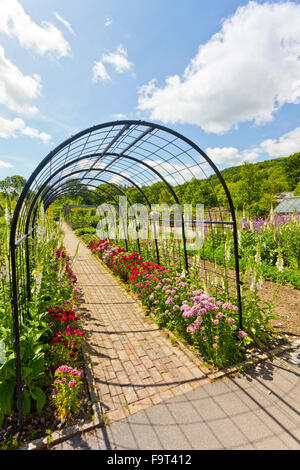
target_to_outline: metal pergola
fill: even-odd
[[[68,185],[69,181],[75,180],[91,190],[104,183],[122,193],[123,186],[136,188],[149,208],[150,203],[144,188],[156,182],[162,182],[174,203],[180,204],[174,187],[194,179],[207,179],[215,205],[218,209],[218,221],[212,216],[207,224],[210,228],[215,224],[230,229],[233,238],[235,266],[236,299],[239,312],[239,324],[242,329],[242,311],[240,285],[237,228],[235,212],[230,192],[220,172],[211,159],[193,142],[179,133],[164,126],[149,122],[132,120],[122,120],[97,125],[84,130],[70,137],[55,148],[41,161],[26,183],[16,205],[11,225],[10,240],[11,289],[16,365],[16,386],[19,410],[22,414],[22,376],[20,356],[20,327],[26,314],[26,303],[30,300],[31,284],[30,246],[29,239],[33,237],[36,225],[38,207],[42,202],[45,210],[56,200],[72,191],[72,185]],[[230,219],[224,220],[224,214],[220,207],[212,182],[207,178],[212,173],[216,175],[224,190],[229,205]],[[181,219],[185,269],[189,270],[189,262],[186,246],[186,235],[184,215],[182,210]],[[159,263],[159,249],[156,242],[156,256]]]

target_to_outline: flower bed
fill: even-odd
[[[237,330],[237,307],[231,303],[215,299],[204,292],[203,288],[190,280],[172,270],[158,264],[144,260],[138,253],[130,253],[106,240],[94,239],[88,243],[89,249],[103,260],[116,276],[130,288],[153,315],[159,324],[172,330],[190,343],[198,350],[208,363],[219,368],[235,363],[244,357],[246,347],[252,340],[246,332]]]
[[[81,327],[81,320],[77,305],[80,290],[76,285],[77,279],[72,270],[69,259],[62,249],[56,249],[51,245],[52,254],[39,275],[33,274],[35,281],[33,289],[33,297],[30,307],[30,317],[21,324],[21,370],[24,383],[23,398],[23,404],[24,424],[22,429],[18,429],[18,412],[15,400],[15,372],[13,344],[6,341],[6,360],[0,367],[0,449],[6,449],[18,447],[22,442],[44,436],[61,427],[82,422],[91,412],[88,389],[83,372],[84,364],[82,350],[82,342],[85,334]],[[61,376],[63,369],[68,371],[71,380]]]

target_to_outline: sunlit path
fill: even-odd
[[[201,370],[191,361],[189,357],[169,340],[152,319],[146,316],[144,310],[125,289],[116,280],[104,265],[92,255],[90,251],[73,233],[65,224],[64,229],[65,234],[64,243],[69,255],[74,256],[79,242],[78,254],[73,268],[84,296],[85,318],[84,328],[87,333],[87,337],[91,358],[92,367],[103,412],[110,423],[170,398],[178,396],[206,383],[208,379],[205,374],[205,368]]]

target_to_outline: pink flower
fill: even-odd
[[[212,346],[215,348],[219,347],[218,346],[215,342]]]
[[[228,320],[229,323],[233,323],[236,321],[231,317],[229,317]]]
[[[53,394],[56,395],[60,392],[59,391],[56,387],[53,391]]]
[[[242,338],[246,338],[248,336],[247,333],[243,332],[245,331],[240,330],[238,333]]]
[[[212,322],[217,325],[219,322],[219,321],[220,320],[216,319]]]
[[[77,385],[77,383],[75,379],[74,379],[69,382],[69,386],[70,388],[78,386]]]

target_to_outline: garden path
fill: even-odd
[[[102,262],[92,255],[89,249],[74,234],[67,225],[64,225],[64,243],[66,250],[71,257],[75,254],[79,243],[78,253],[73,268],[83,295],[83,306],[85,311],[83,318],[93,373],[102,410],[109,423],[123,419],[132,414],[192,390],[209,382],[206,368],[192,361],[190,355],[172,343],[151,317],[146,316],[142,307],[116,279]]]

